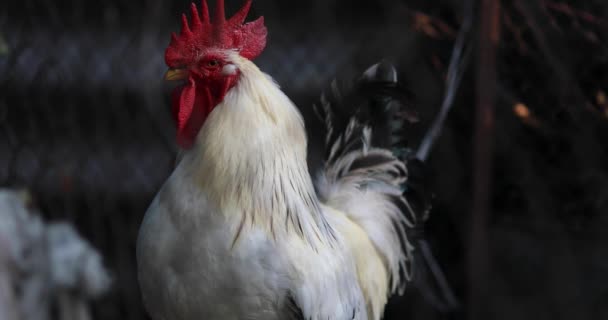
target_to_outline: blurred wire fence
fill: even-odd
[[[144,319],[135,273],[134,242],[143,213],[172,168],[175,150],[173,125],[169,115],[167,89],[162,82],[164,50],[171,31],[178,31],[179,14],[188,8],[189,1],[138,0],[130,1],[25,0],[0,4],[0,187],[28,187],[47,218],[72,220],[80,231],[102,253],[114,278],[112,291],[93,305],[94,319]],[[608,7],[603,0],[575,1],[517,0],[502,1],[501,22],[502,32],[497,55],[498,83],[492,212],[489,229],[492,267],[489,306],[493,319],[538,319],[595,319],[608,315],[608,260],[602,253],[608,249],[608,140]],[[382,59],[393,60],[416,98],[422,122],[408,132],[408,140],[416,147],[440,107],[451,50],[461,23],[464,1],[383,0],[379,1],[316,0],[296,2],[255,0],[250,17],[265,15],[269,32],[269,46],[256,63],[276,80],[308,117],[311,103],[334,76],[347,77]],[[463,297],[467,286],[464,260],[471,198],[471,163],[475,73],[466,72],[437,148],[431,152],[426,178],[435,196],[427,234],[459,296]],[[448,314],[432,309],[411,289],[404,298],[394,300],[387,312],[387,319],[461,319],[463,310]],[[233,12],[241,1],[227,1],[227,11]]]

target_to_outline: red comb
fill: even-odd
[[[267,31],[265,26],[263,16],[252,22],[243,24],[251,6],[252,0],[247,0],[243,7],[229,19],[225,19],[224,0],[218,0],[213,24],[211,22],[207,2],[203,0],[201,15],[193,2],[191,6],[191,21],[189,25],[186,15],[182,14],[182,29],[179,35],[173,33],[171,41],[165,52],[165,59],[168,67],[180,67],[194,61],[202,52],[209,48],[232,49],[238,51],[241,56],[251,60],[260,55],[266,44]]]

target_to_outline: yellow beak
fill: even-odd
[[[164,79],[167,81],[174,81],[183,80],[187,79],[189,74],[188,70],[184,69],[169,69],[165,74]]]

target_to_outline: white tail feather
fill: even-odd
[[[414,217],[407,201],[402,195],[401,186],[405,181],[407,176],[406,166],[388,150],[371,147],[371,128],[361,126],[353,118],[344,132],[333,144],[324,170],[317,182],[319,192],[328,205],[341,211],[365,230],[368,236],[385,261],[391,278],[391,293],[404,290],[406,281],[411,279],[411,263],[413,247],[407,239],[406,227],[412,227],[415,222],[407,219],[405,209],[410,216]],[[361,149],[349,150],[354,141],[353,136],[355,132],[361,133],[362,145]],[[340,149],[342,154],[337,154]]]

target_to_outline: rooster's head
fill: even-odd
[[[177,143],[184,148],[190,148],[194,141],[205,120],[215,106],[221,103],[227,93],[238,81],[239,71],[231,60],[231,56],[237,54],[244,58],[253,59],[262,52],[266,44],[267,31],[262,16],[254,21],[243,24],[251,5],[251,0],[247,0],[244,6],[231,18],[226,20],[224,10],[224,0],[217,0],[216,10],[213,22],[211,21],[207,3],[203,0],[200,14],[195,4],[191,4],[191,23],[183,13],[182,17],[182,29],[179,35],[173,33],[171,41],[165,52],[165,61],[169,68],[165,80],[182,80],[186,83],[174,89],[172,96],[172,109],[177,127]]]

